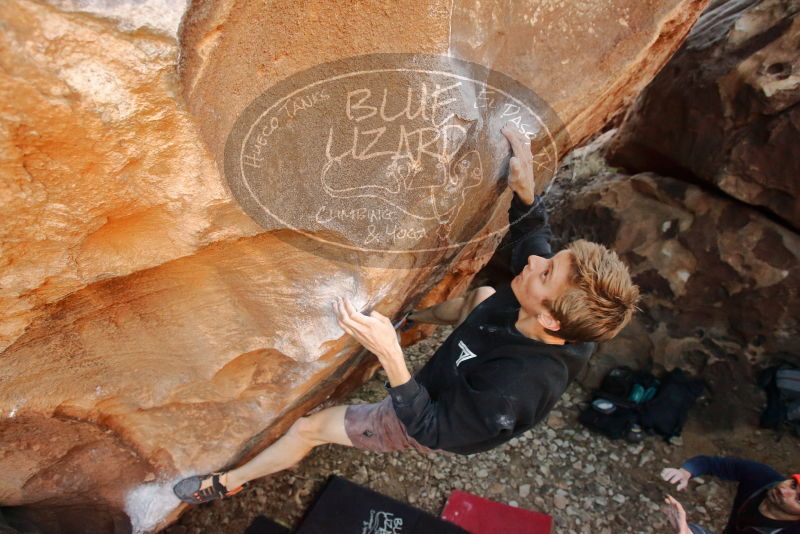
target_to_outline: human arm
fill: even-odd
[[[423,445],[432,449],[446,449],[467,447],[505,435],[511,436],[516,425],[516,414],[513,406],[501,393],[492,387],[466,377],[461,377],[457,384],[440,393],[436,399],[431,398],[428,389],[413,378],[403,385],[388,389],[395,411],[410,436]]]
[[[530,139],[512,124],[508,123],[501,128],[501,132],[509,142],[512,152],[512,156],[509,161],[508,185],[525,207],[533,204],[535,197],[535,182],[533,172],[533,162]]]
[[[401,385],[411,380],[411,375],[406,364],[394,327],[389,319],[376,311],[374,311],[368,316],[357,311],[347,299],[338,298],[334,306],[340,327],[376,356],[387,375],[389,382],[393,387]]]
[[[514,275],[519,274],[524,267],[530,255],[552,257],[550,242],[552,235],[548,222],[546,210],[541,197],[536,197],[534,193],[535,181],[533,173],[533,165],[529,139],[512,126],[507,125],[501,130],[510,143],[513,154],[509,164],[508,184],[514,193],[509,210],[509,244],[512,248],[511,255],[511,267]]]
[[[685,510],[679,501],[668,495],[665,499],[666,506],[663,510],[669,523],[673,527],[676,534],[713,534],[712,532],[695,524],[689,524],[687,518]]]
[[[778,480],[782,480],[782,476],[770,467],[760,463],[733,457],[704,456],[700,455],[689,459],[683,464],[682,469],[690,473],[692,477],[711,475],[724,480],[740,482],[761,486]]]
[[[661,473],[661,477],[668,482],[676,485],[679,492],[685,490],[691,478],[706,475],[711,475],[724,480],[737,481],[756,479],[773,476],[781,476],[767,466],[751,461],[728,457],[700,456],[693,457],[685,462],[681,468],[665,468]]]
[[[395,410],[410,436],[427,447],[458,451],[487,443],[496,444],[511,438],[520,427],[528,427],[545,416],[565,387],[568,379],[566,368],[561,362],[551,358],[542,357],[535,373],[527,372],[519,366],[519,360],[504,358],[493,353],[482,363],[476,366],[467,374],[460,374],[456,382],[432,398],[427,389],[413,380],[402,387],[389,389]]]
[[[666,505],[664,512],[667,517],[668,521],[674,530],[675,534],[693,534],[688,524],[685,510],[679,501],[678,501],[668,494],[665,500]]]

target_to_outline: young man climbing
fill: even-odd
[[[173,487],[178,498],[196,504],[235,494],[246,482],[293,466],[318,445],[333,443],[374,451],[390,451],[411,448],[427,452],[438,450],[467,454],[488,450],[530,429],[544,418],[591,355],[595,341],[611,339],[630,321],[639,295],[625,265],[606,247],[580,240],[553,256],[549,242],[551,235],[542,198],[535,198],[530,141],[509,124],[501,130],[511,145],[508,184],[515,194],[509,212],[514,278],[509,286],[497,289],[482,286],[461,297],[412,314],[413,321],[458,325],[423,368],[413,378],[408,369],[391,320],[376,312],[364,316],[341,298],[334,305],[341,328],[377,356],[389,379],[389,396],[377,404],[331,407],[296,421],[285,435],[244,465],[230,471],[186,478]]]

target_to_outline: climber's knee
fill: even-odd
[[[313,446],[317,440],[318,428],[311,416],[307,416],[300,418],[294,422],[287,433],[293,437],[309,444]]]
[[[298,419],[290,428],[288,433],[312,447],[327,443],[336,443],[350,445],[349,437],[347,438],[344,426],[344,414],[347,406],[335,406],[305,417]]]
[[[472,311],[482,302],[491,296],[496,292],[495,289],[489,286],[481,286],[470,291],[465,297],[465,299],[459,319],[458,324],[461,324]]]

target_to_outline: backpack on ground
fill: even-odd
[[[611,439],[616,439],[627,438],[638,421],[639,415],[636,409],[632,407],[619,404],[613,403],[613,409],[610,409],[601,411],[596,409],[594,403],[579,413],[579,422],[591,430],[601,434]],[[601,398],[596,398],[595,402],[600,401],[611,402]]]
[[[676,368],[669,372],[664,378],[656,396],[650,401],[644,404],[641,412],[640,423],[643,428],[661,435],[667,440],[676,436],[680,436],[683,427],[688,417],[689,410],[703,393],[705,388],[704,382],[700,379],[691,377],[680,368]]]
[[[655,376],[647,372],[635,371],[629,367],[624,366],[613,369],[606,374],[599,389],[594,392],[591,405],[582,411],[579,416],[579,421],[591,430],[612,439],[619,439],[623,438],[633,442],[639,441],[642,437],[639,427],[641,405],[654,397],[658,388],[658,381]]]
[[[606,374],[596,394],[615,402],[619,401],[623,404],[641,405],[652,399],[658,391],[660,382],[653,374],[643,371],[636,371],[626,366],[622,366],[613,369]]]
[[[759,375],[758,380],[759,386],[766,391],[767,399],[767,404],[761,415],[760,422],[760,427],[777,430],[781,430],[785,427],[789,427],[796,435],[800,437],[800,369],[788,363],[765,368]]]
[[[679,436],[688,417],[689,410],[703,393],[705,386],[702,380],[690,377],[682,369],[676,369],[666,374],[662,381],[650,373],[635,371],[627,367],[618,367],[610,371],[603,380],[599,389],[593,392],[592,403],[579,414],[579,421],[591,430],[613,439],[625,438],[631,441],[638,441],[642,438],[641,429],[663,436],[667,440],[674,436]]]

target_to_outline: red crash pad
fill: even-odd
[[[531,511],[488,500],[462,491],[454,491],[450,496],[441,515],[442,518],[460,526],[473,534],[495,534],[499,533],[508,534],[550,534],[552,526],[552,517],[546,514]]]

